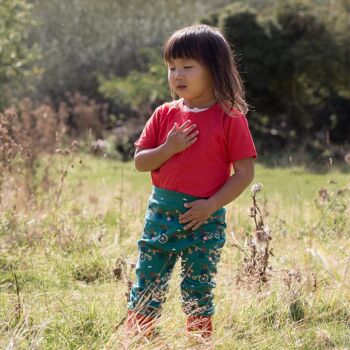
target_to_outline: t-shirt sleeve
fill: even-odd
[[[250,132],[248,122],[245,116],[239,112],[237,112],[232,116],[228,117],[227,134],[227,149],[229,158],[232,164],[236,161],[246,158],[256,158],[257,154],[253,139]]]
[[[158,146],[159,124],[160,124],[159,117],[159,109],[156,109],[152,115],[147,122],[140,136],[136,142],[134,143],[135,147],[143,149],[150,149],[155,148]]]

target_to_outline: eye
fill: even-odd
[[[171,71],[174,71],[175,69],[175,67],[169,67],[167,68]]]
[[[193,68],[193,66],[186,66],[183,68],[188,69]]]

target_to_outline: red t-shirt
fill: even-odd
[[[189,119],[196,124],[199,132],[197,141],[187,149],[174,155],[159,168],[151,172],[152,181],[153,185],[168,190],[180,192],[199,197],[210,197],[220,189],[229,178],[231,174],[232,164],[237,160],[253,157],[257,155],[245,116],[236,109],[232,110],[233,116],[227,115],[218,103],[201,112],[193,112],[186,109],[182,99],[164,104],[157,108],[146,124],[140,137],[135,143],[136,148],[149,149],[155,148],[164,143],[175,122],[180,126]]]

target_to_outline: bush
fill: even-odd
[[[274,140],[272,148],[277,148],[291,144],[299,144],[301,139],[317,139],[319,132],[328,129],[331,142],[345,143],[350,128],[344,122],[344,116],[349,113],[350,93],[349,84],[344,84],[350,75],[349,66],[346,62],[344,48],[349,39],[349,35],[341,34],[331,30],[326,18],[320,15],[322,6],[315,12],[314,7],[305,2],[290,1],[282,6],[275,6],[275,10],[267,15],[261,15],[250,8],[234,5],[203,21],[218,26],[225,34],[234,48],[246,86],[248,99],[254,110],[251,114],[252,128],[257,138]]]
[[[40,57],[40,49],[38,45],[29,41],[28,36],[28,28],[36,25],[31,17],[32,13],[32,6],[27,0],[2,0],[0,3],[0,17],[2,21],[0,28],[0,109],[1,112],[26,92],[31,91],[34,87],[36,79],[40,78],[42,72],[37,65],[37,61]]]

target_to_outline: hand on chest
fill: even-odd
[[[160,141],[160,144],[166,141],[167,133],[173,128],[175,121],[179,127],[189,120],[190,122],[186,128],[190,128],[192,124],[196,126],[191,132],[198,131],[196,142],[176,156],[178,156],[178,158],[189,157],[189,158],[199,156],[209,157],[218,152],[224,155],[226,143],[224,129],[216,119],[193,114],[187,116],[186,115],[181,118],[177,118],[177,120],[169,120],[162,133],[162,137]]]

